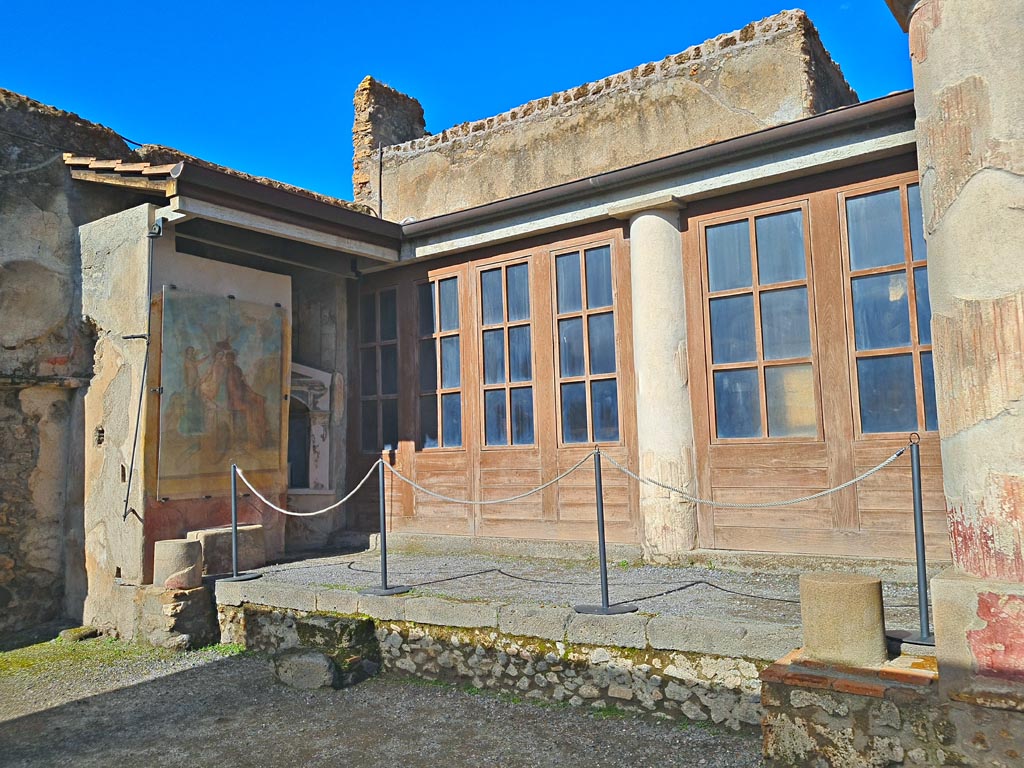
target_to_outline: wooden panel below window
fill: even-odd
[[[847,556],[855,557],[914,558],[915,554],[914,536],[904,532],[892,531],[867,531],[823,530],[800,528],[774,529],[771,535],[766,535],[766,529],[749,527],[735,527],[715,526],[716,548],[725,549],[800,554]],[[933,560],[949,560],[949,543],[945,530],[935,531],[926,529],[926,542],[927,556]]]

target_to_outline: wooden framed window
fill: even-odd
[[[841,193],[840,203],[849,343],[857,428],[860,435],[888,434],[937,429],[937,421],[931,339],[931,315],[927,277],[927,257],[917,174],[896,185],[863,187]]]
[[[558,344],[558,388],[559,420],[562,443],[618,442],[620,438],[620,422],[618,393],[616,327],[614,313],[614,283],[610,245],[603,245],[555,255],[555,319]]]
[[[810,250],[805,202],[787,207],[764,209],[700,225],[700,236],[711,431],[713,441],[767,439],[822,439],[816,361]]]
[[[398,433],[398,344],[397,321],[397,292],[395,288],[387,288],[372,292],[363,293],[360,297],[359,351],[360,365],[360,443],[363,452],[380,452],[386,446],[397,447]]]
[[[534,441],[534,412],[533,361],[530,292],[530,266],[527,260],[484,269],[479,272],[483,396],[484,446],[532,445]]]
[[[457,448],[463,445],[463,413],[461,367],[461,330],[460,325],[459,276],[449,276],[417,284],[419,341],[418,348],[420,445],[424,448]]]

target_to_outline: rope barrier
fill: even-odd
[[[458,504],[471,505],[493,505],[512,502],[522,499],[539,492],[557,483],[577,470],[594,455],[596,451],[591,451],[571,468],[547,482],[535,488],[520,494],[506,498],[489,500],[473,500],[459,499],[446,496],[430,490],[403,475],[389,464],[384,464],[395,476],[415,489],[440,500]]]
[[[694,503],[707,505],[712,507],[738,509],[762,509],[786,506],[804,502],[827,496],[845,489],[882,470],[903,455],[910,445],[908,444],[881,463],[858,476],[835,487],[812,494],[792,499],[780,501],[756,503],[727,503],[704,499],[694,496],[676,487],[636,474],[607,454],[602,454],[612,465],[628,476],[644,484],[658,487],[680,495],[686,500]]]
[[[355,495],[369,479],[383,459],[378,459],[370,468],[366,474],[353,490],[344,497],[326,508],[310,512],[297,512],[288,510],[275,505],[264,496],[249,482],[241,468],[236,467],[237,474],[254,495],[267,506],[282,514],[297,517],[308,517],[323,514],[341,506]]]
[[[398,479],[415,489],[434,498],[454,504],[487,506],[515,502],[544,490],[571,475],[598,452],[592,451],[569,469],[541,485],[520,494],[499,499],[483,500],[460,499],[435,492],[410,479],[382,459],[376,461],[350,493],[330,506],[312,512],[296,512],[279,507],[270,501],[249,482],[241,468],[236,468],[237,474],[254,495],[267,506],[282,514],[298,517],[307,517],[323,514],[339,507],[353,497],[369,479],[381,462]],[[888,466],[902,456],[909,447],[909,443],[881,463],[861,474],[835,487],[801,497],[779,501],[756,503],[725,503],[694,496],[679,488],[635,473],[606,453],[599,454],[618,470],[636,481],[678,494],[689,502],[721,508],[744,509],[763,509],[787,506],[817,499],[836,493],[858,483]]]

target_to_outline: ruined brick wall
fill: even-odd
[[[376,196],[378,163],[377,158],[378,146],[392,146],[416,139],[426,135],[423,109],[417,100],[367,76],[357,87],[354,98],[355,116],[353,128],[353,191],[355,200],[362,202],[378,210],[378,201]]]
[[[0,88],[0,384],[0,634],[63,615],[77,615],[84,597],[84,551],[82,521],[83,425],[80,390],[91,374],[93,337],[81,318],[80,264],[77,226],[120,208],[129,197],[115,190],[87,189],[71,180],[60,155],[65,151],[110,158],[132,156],[126,144],[112,131]]]
[[[408,217],[422,219],[491,202],[728,139],[854,102],[858,99],[823,46],[814,27],[803,11],[785,11],[667,58],[531,102],[494,117],[449,128],[436,135],[424,135],[415,118],[423,113],[417,102],[378,84],[362,83],[356,97],[355,168],[356,201],[376,205],[378,197],[377,163],[371,149],[390,135],[404,142],[383,148],[383,214],[396,222]]]

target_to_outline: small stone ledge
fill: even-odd
[[[606,616],[574,613],[569,622],[566,634],[567,640],[571,643],[589,644],[600,646],[616,646],[624,648],[644,649],[648,646],[646,628],[649,620],[648,616],[637,613]]]
[[[875,698],[885,698],[892,688],[917,689],[927,688],[939,679],[934,659],[915,657],[901,657],[878,667],[849,667],[825,664],[803,657],[803,649],[796,649],[762,671],[759,677],[763,683],[776,683],[788,687],[831,690]]]
[[[418,597],[405,600],[405,621],[416,623],[468,628],[496,628],[498,623],[499,606],[488,602],[470,603],[450,601],[431,597]]]
[[[319,588],[291,585],[266,578],[240,582],[216,582],[216,602],[223,606],[251,605],[353,616],[366,616],[380,622],[405,621],[425,625],[498,630],[507,635],[529,637],[558,642],[717,655],[766,661],[776,659],[799,637],[799,627],[763,622],[737,622],[697,616],[684,617],[636,613],[610,616],[578,614],[568,607],[489,601],[462,601],[433,596],[388,596],[363,595],[351,589]],[[901,672],[893,669],[891,679],[899,681]]]

